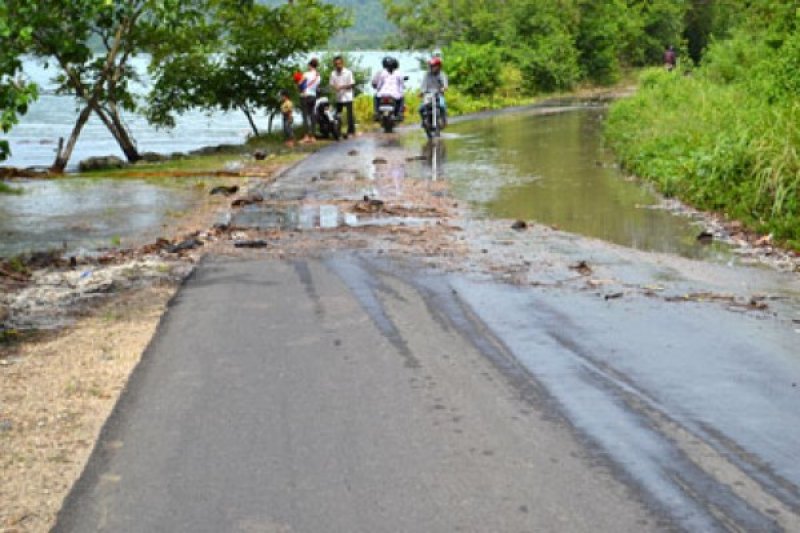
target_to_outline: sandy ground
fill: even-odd
[[[177,287],[174,283],[148,288],[118,296],[64,332],[22,345],[0,361],[0,502],[0,531],[7,533],[21,531],[45,531],[49,529],[64,497],[84,467],[102,426],[154,332],[167,303]]]

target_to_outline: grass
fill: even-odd
[[[689,77],[676,76],[657,69],[643,73],[639,92],[631,98],[618,102],[612,107],[606,127],[606,136],[621,162],[632,172],[655,183],[665,195],[677,197],[701,209],[720,212],[731,218],[740,220],[753,230],[772,234],[778,240],[796,249],[800,249],[800,159],[798,152],[800,141],[800,104],[794,99],[769,101],[741,84],[720,84],[700,75]]]
[[[24,193],[23,189],[11,186],[4,182],[0,181],[0,194],[11,194],[20,195]]]

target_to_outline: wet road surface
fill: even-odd
[[[477,346],[470,339],[484,325],[450,316],[427,292],[350,256],[320,262],[210,261],[202,265],[178,296],[99,442],[95,455],[60,517],[56,531],[365,531],[639,531],[655,529],[660,519],[639,501],[639,494],[614,478],[610,469],[589,458],[564,424],[548,417],[539,388],[527,383],[511,384],[483,353],[485,349],[514,368],[508,353],[488,335]],[[445,280],[430,280],[444,294],[451,293]]]
[[[106,428],[84,474],[61,512],[56,531],[800,531],[800,368],[796,275],[705,263],[631,251],[566,235],[551,240],[497,248],[531,254],[551,281],[570,269],[558,264],[589,256],[596,275],[614,279],[626,292],[619,299],[567,283],[521,287],[470,271],[445,273],[371,251],[326,253],[314,258],[285,260],[208,258],[180,292]],[[425,161],[410,164],[396,138],[365,138],[326,148],[262,190],[266,198],[326,200],[346,194],[389,196],[391,187],[426,170]],[[656,283],[667,292],[786,290],[774,312],[736,311],[712,301],[675,303],[630,289]],[[345,190],[325,178],[331,170],[364,182]],[[258,222],[258,210],[241,211],[239,221]],[[397,154],[376,165],[375,155]]]

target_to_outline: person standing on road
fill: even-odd
[[[335,92],[335,100],[337,113],[341,114],[344,108],[347,110],[347,131],[344,135],[345,140],[349,135],[355,135],[355,122],[353,112],[353,95],[355,84],[353,73],[344,66],[344,61],[342,56],[336,56],[333,61],[334,69],[330,76],[329,85]]]
[[[308,70],[303,75],[303,79],[301,83],[302,90],[301,95],[301,109],[303,118],[303,122],[306,129],[306,134],[302,142],[307,143],[316,142],[314,137],[316,125],[316,118],[314,113],[318,90],[320,83],[320,76],[317,70],[319,63],[316,58],[312,58],[308,64]]]

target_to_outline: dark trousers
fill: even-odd
[[[285,140],[292,140],[294,136],[293,131],[293,119],[291,115],[287,118],[285,115],[283,118],[283,131]]]
[[[301,108],[303,123],[306,128],[307,134],[311,136],[315,136],[316,117],[314,111],[316,100],[316,96],[301,96]]]
[[[353,109],[353,101],[347,102],[336,103],[336,108],[341,117],[343,109],[347,109],[347,134],[351,135],[355,134],[355,125]]]

